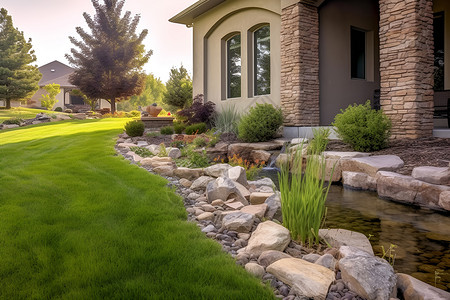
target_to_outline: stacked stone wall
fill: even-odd
[[[285,119],[284,126],[319,126],[319,24],[317,7],[307,4],[301,3],[297,3],[283,9],[281,19],[281,103]]]
[[[392,121],[392,137],[413,139],[432,136],[433,122],[433,63],[434,53],[432,0],[380,0],[380,50],[381,104],[384,111]]]

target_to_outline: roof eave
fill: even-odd
[[[191,27],[193,23],[195,18],[220,4],[227,0],[199,0],[170,19],[169,20],[170,22],[175,23],[183,24],[189,27]]]

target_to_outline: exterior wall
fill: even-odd
[[[281,92],[280,97],[285,119],[284,126],[315,126],[319,125],[319,24],[317,7],[311,5],[300,3],[296,3],[283,8],[281,20]]]
[[[374,90],[380,88],[379,63],[378,22],[379,15],[378,10],[378,0],[329,0],[319,9],[320,37],[320,119],[320,125],[329,125],[334,119],[335,115],[353,103],[362,104],[368,99],[373,100]],[[351,26],[366,31],[366,74],[365,79],[351,79]]]
[[[392,138],[409,138],[413,139],[432,136],[433,122],[433,60],[434,56],[433,49],[433,27],[432,0],[413,0],[409,1],[399,0],[380,0],[380,46],[381,104],[384,111],[392,121]]]
[[[433,12],[439,12],[444,11],[445,25],[445,40],[444,45],[445,49],[444,58],[444,86],[445,90],[450,90],[450,1],[446,0],[433,0]]]
[[[205,94],[205,99],[216,103],[216,109],[220,111],[225,105],[234,105],[237,111],[243,112],[256,103],[270,103],[276,106],[280,106],[280,21],[281,7],[280,0],[235,0],[225,2],[194,19],[193,42],[194,47],[193,76],[193,94]],[[271,95],[252,96],[251,91],[253,87],[249,86],[248,70],[251,51],[248,48],[248,38],[249,30],[256,25],[270,23],[271,53]],[[240,32],[241,36],[241,98],[223,99],[223,75],[226,67],[223,61],[223,38],[233,32]]]
[[[30,107],[42,107],[41,101],[39,100],[43,94],[46,94],[46,91],[44,89],[40,88],[31,98],[32,101],[35,101],[29,105],[26,106]],[[64,88],[61,88],[61,92],[56,96],[56,99],[59,101],[53,106],[52,110],[53,110],[57,107],[62,107],[60,108],[64,109],[64,92],[65,92]]]

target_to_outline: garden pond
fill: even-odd
[[[428,210],[381,199],[374,192],[356,191],[337,185],[331,185],[326,204],[327,212],[324,228],[341,228],[363,233],[369,238],[374,250],[375,254],[381,257],[383,254],[382,245],[386,251],[391,244],[395,245],[394,251],[395,255],[394,267],[397,272],[405,273],[446,291],[450,291],[450,214]],[[278,185],[276,169],[263,169],[259,176],[270,177]]]

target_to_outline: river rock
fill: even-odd
[[[253,162],[262,163],[264,162],[265,163],[269,162],[271,155],[271,153],[267,151],[263,150],[254,150],[250,152],[250,157]]]
[[[120,143],[116,146],[120,148],[130,149],[128,148],[133,147],[137,146],[136,144],[132,143]],[[5,126],[11,126],[13,125],[3,125],[3,127],[5,130]],[[19,127],[18,125],[14,125],[14,126]],[[15,127],[11,127],[13,128]],[[9,127],[6,127],[7,128]]]
[[[153,168],[153,171],[157,174],[161,175],[162,176],[166,176],[170,177],[173,176],[174,167],[171,165],[165,165],[161,166],[158,166]]]
[[[190,188],[193,190],[205,190],[207,186],[208,183],[214,180],[215,180],[215,178],[208,176],[202,176],[193,181],[193,182]]]
[[[439,206],[446,210],[450,211],[450,191],[444,191],[443,193],[442,191],[439,197]]]
[[[214,218],[214,214],[210,212],[205,212],[201,213],[201,214],[197,216],[197,218],[199,221],[208,220],[213,220]]]
[[[308,138],[293,138],[290,143],[291,145],[306,144],[310,141],[309,140]]]
[[[245,265],[245,270],[251,274],[259,278],[262,278],[265,273],[264,267],[261,266],[256,263],[250,262]]]
[[[154,168],[162,166],[174,166],[174,162],[172,158],[170,157],[160,157],[154,156],[156,157],[145,158],[141,161],[141,165],[145,166],[149,166]]]
[[[178,167],[174,172],[174,175],[180,178],[184,178],[192,181],[205,174],[202,169],[196,168],[194,168],[194,169],[182,167]]]
[[[377,173],[377,189],[379,196],[403,202],[412,203],[417,205],[430,207],[433,208],[439,208],[439,196],[444,191],[450,191],[450,187],[448,186],[430,184],[423,181],[417,180],[410,176],[403,175],[392,172],[381,171]]]
[[[247,186],[248,184],[246,175],[246,171],[243,167],[239,166],[236,166],[229,169],[228,168],[228,172],[227,177],[236,182],[244,186]]]
[[[262,252],[269,250],[273,250],[284,251],[287,246],[291,240],[289,230],[282,226],[271,221],[267,221],[259,224],[256,229],[251,236],[249,240],[248,244],[245,251],[251,253],[258,257]]]
[[[342,171],[339,159],[331,158],[327,158],[329,159],[325,159],[325,169],[324,180],[326,181],[337,182],[341,181],[342,175]],[[321,172],[320,170],[320,176],[322,176]]]
[[[337,261],[331,254],[324,254],[315,261],[316,264],[323,266],[333,271],[335,271],[335,268]]]
[[[204,173],[209,176],[217,178],[219,177],[226,176],[229,169],[232,168],[230,165],[226,164],[216,164],[205,168],[204,169]]]
[[[293,258],[285,258],[276,261],[266,268],[267,272],[273,274],[276,278],[289,285],[293,291],[299,295],[318,300],[322,300],[326,299],[329,287],[335,279],[335,273],[332,271],[320,265],[310,263],[301,259]]]
[[[188,188],[192,185],[192,182],[191,181],[184,178],[181,178],[179,181],[180,184],[185,187]],[[175,169],[174,172],[175,174]]]
[[[315,253],[310,253],[308,254],[303,256],[302,259],[311,263],[315,263],[320,257],[320,255]]]
[[[233,199],[234,200],[229,200],[224,203],[225,206],[234,210],[239,210],[245,206],[241,203],[242,202],[236,201]]]
[[[342,173],[342,181],[344,186],[350,187],[354,189],[363,190],[369,190],[376,191],[377,187],[377,182],[376,178],[373,177],[361,172],[355,172],[345,171],[343,172]]]
[[[397,276],[397,286],[399,290],[403,295],[404,299],[417,299],[422,300],[445,299],[450,299],[450,293],[444,291],[438,288],[434,287],[406,274],[398,273]]]
[[[342,171],[362,172],[374,177],[378,171],[393,171],[399,168],[403,167],[404,163],[398,156],[392,155],[379,155],[375,156],[361,157],[355,158],[351,158],[341,159],[341,165]]]
[[[450,185],[450,167],[440,167],[424,166],[420,166],[422,167],[417,167],[413,169],[412,173],[412,177],[418,180],[424,181],[428,183],[439,185]]]
[[[251,205],[245,206],[240,209],[243,212],[248,213],[256,217],[257,218],[262,219],[264,216],[268,206],[266,205],[268,204],[262,203],[264,204],[255,205]]]
[[[258,264],[259,264],[264,267],[266,267],[278,260],[285,258],[291,258],[291,256],[283,252],[275,250],[268,250],[263,252],[262,252],[258,259]]]
[[[281,201],[279,192],[275,192],[272,196],[268,197],[264,203],[268,205],[268,208],[266,212],[265,217],[270,220],[274,219],[280,221],[278,222],[282,222]]]
[[[279,154],[275,161],[275,166],[280,169],[284,166],[290,162],[290,157],[289,155],[285,153],[280,153],[282,154]]]
[[[261,204],[262,204],[271,196],[275,194],[273,193],[267,193],[255,192],[250,194],[250,203],[254,205]]]
[[[266,177],[255,181],[248,181],[248,183],[249,185],[254,187],[257,189],[263,187],[268,187],[273,188],[275,185],[273,181],[270,178]]]
[[[341,272],[342,279],[349,288],[360,296],[368,300],[387,300],[396,297],[396,283],[397,279],[393,268],[388,262],[365,251],[355,247],[347,246],[342,246],[339,250],[342,257],[339,262],[339,268]]]
[[[364,251],[368,252],[369,254],[374,255],[372,247],[369,240],[364,234],[357,232],[347,230],[343,229],[319,229],[319,237],[324,240],[328,243],[333,247],[338,248],[342,246],[352,246]]]
[[[324,151],[323,154],[326,159],[330,158],[332,159],[351,158],[367,157],[370,156],[370,153],[356,152],[349,152],[329,151]]]
[[[171,148],[168,152],[168,156],[174,159],[176,159],[180,157],[181,157],[181,153],[180,149],[176,148]]]
[[[222,228],[238,232],[247,232],[251,231],[254,221],[254,217],[253,215],[241,212],[233,212],[235,213],[228,214],[223,218],[222,223]]]
[[[234,180],[234,184],[240,193],[245,199],[249,200],[250,198],[250,193],[248,189],[243,185],[238,182],[235,182]]]
[[[244,205],[248,205],[248,202],[242,194],[241,194],[232,180],[226,177],[220,177],[215,180],[208,183],[206,190],[206,195],[208,202],[219,199],[224,200],[224,201],[230,198],[235,198]]]
[[[244,159],[250,160],[252,151],[257,150],[264,150],[266,151],[277,150],[281,149],[282,145],[278,143],[266,142],[261,142],[257,143],[240,143],[230,144],[228,147],[228,156],[232,156],[236,155]]]
[[[216,206],[220,206],[224,205],[224,201],[219,199],[215,200],[214,199],[211,203],[211,205]]]

